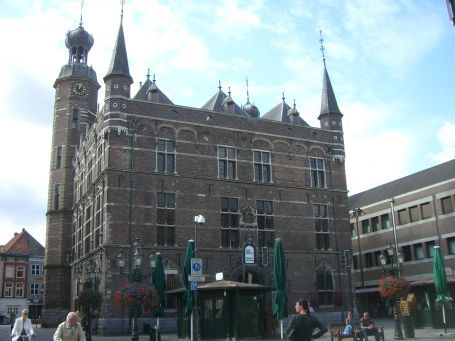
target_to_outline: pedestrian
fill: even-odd
[[[321,322],[315,317],[310,314],[309,309],[309,305],[308,301],[303,299],[299,299],[295,305],[296,314],[291,321],[288,326],[286,330],[286,334],[289,340],[296,341],[309,341],[318,338],[327,332],[327,328],[321,324]],[[320,329],[315,333],[313,332],[317,329]]]
[[[20,318],[16,318],[15,321],[11,334],[12,341],[17,341],[28,340],[30,341],[35,334],[34,333],[33,326],[31,321],[28,317],[29,312],[27,309],[23,309],[21,313],[21,317]]]
[[[378,330],[375,326],[374,322],[370,319],[369,314],[366,310],[363,314],[363,316],[360,320],[360,327],[362,335],[363,335],[364,341],[368,341],[368,335],[372,335],[375,336],[376,341],[380,341],[381,337]]]
[[[77,312],[70,312],[67,316],[66,321],[59,324],[53,338],[54,341],[86,341],[85,334],[79,322],[79,318]]]
[[[10,314],[10,322],[11,332],[13,328],[15,323],[16,317],[16,313],[13,311],[11,311]]]
[[[349,311],[347,312],[347,316],[345,320],[345,327],[343,331],[343,335],[351,335],[353,331],[353,326],[354,322],[352,313],[353,312]]]

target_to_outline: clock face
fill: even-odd
[[[86,95],[87,93],[87,86],[85,83],[79,82],[74,82],[72,86],[72,92],[77,95]]]

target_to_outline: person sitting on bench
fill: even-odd
[[[375,326],[373,321],[369,318],[369,314],[368,312],[364,312],[362,317],[359,322],[360,322],[361,335],[363,335],[364,341],[368,341],[368,335],[372,335],[375,336],[376,341],[380,341],[381,337],[378,330]]]

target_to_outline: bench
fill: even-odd
[[[331,340],[332,341],[336,340],[339,341],[345,338],[351,338],[355,341],[357,341],[358,336],[360,332],[360,324],[358,323],[354,323],[353,328],[351,334],[344,335],[343,332],[346,326],[344,323],[331,323],[333,324],[329,324],[329,329]]]
[[[384,332],[384,328],[381,326],[374,326],[376,327],[378,331],[382,341],[385,341]],[[360,331],[360,327],[357,336],[359,341],[362,341],[363,339],[363,335]],[[369,338],[370,341],[373,338]],[[368,335],[370,335],[369,332]],[[374,339],[372,340],[374,341]]]

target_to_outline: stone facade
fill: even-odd
[[[150,268],[144,264],[150,255],[160,251],[165,262],[168,289],[182,287],[183,263],[188,239],[194,239],[197,230],[197,253],[202,259],[207,282],[213,280],[216,273],[223,272],[226,279],[272,285],[273,240],[278,237],[282,239],[287,261],[287,276],[290,313],[296,299],[306,297],[323,313],[345,310],[348,297],[347,275],[341,264],[341,251],[350,248],[350,238],[341,118],[324,64],[323,103],[320,116],[321,127],[310,127],[301,119],[295,108],[292,112],[283,99],[282,107],[287,109],[279,120],[255,117],[236,105],[220,88],[213,101],[218,97],[224,102],[218,107],[191,108],[172,104],[148,77],[135,97],[130,97],[131,77],[129,73],[121,24],[110,70],[104,80],[106,85],[105,102],[84,131],[58,128],[58,109],[55,113],[53,149],[62,143],[58,138],[66,136],[72,151],[67,157],[74,157],[72,165],[67,158],[65,174],[58,173],[51,168],[49,198],[47,253],[47,269],[55,269],[54,274],[46,278],[48,312],[56,306],[75,309],[75,299],[85,284],[93,285],[104,297],[98,313],[98,332],[107,333],[103,326],[125,315],[124,309],[114,301],[115,294],[127,286],[134,241],[138,239],[143,260],[142,270],[147,278]],[[81,95],[72,94],[72,85],[80,79],[70,77],[57,80],[56,108],[62,107],[62,125],[71,124],[71,98],[75,99],[80,112],[94,112],[97,82],[91,78],[84,81],[90,91]],[[52,211],[53,186],[64,178],[65,204]],[[255,264],[243,264],[242,259],[242,245],[252,244],[256,251]],[[71,285],[68,295],[49,291],[61,281],[60,289]],[[118,255],[126,255],[126,270],[118,267]],[[205,217],[205,224],[194,225],[194,217],[201,214]],[[168,309],[174,309],[172,297],[168,297]],[[70,93],[64,96],[59,93],[65,87]],[[66,278],[54,276],[64,270]],[[54,294],[66,302],[58,302]]]

